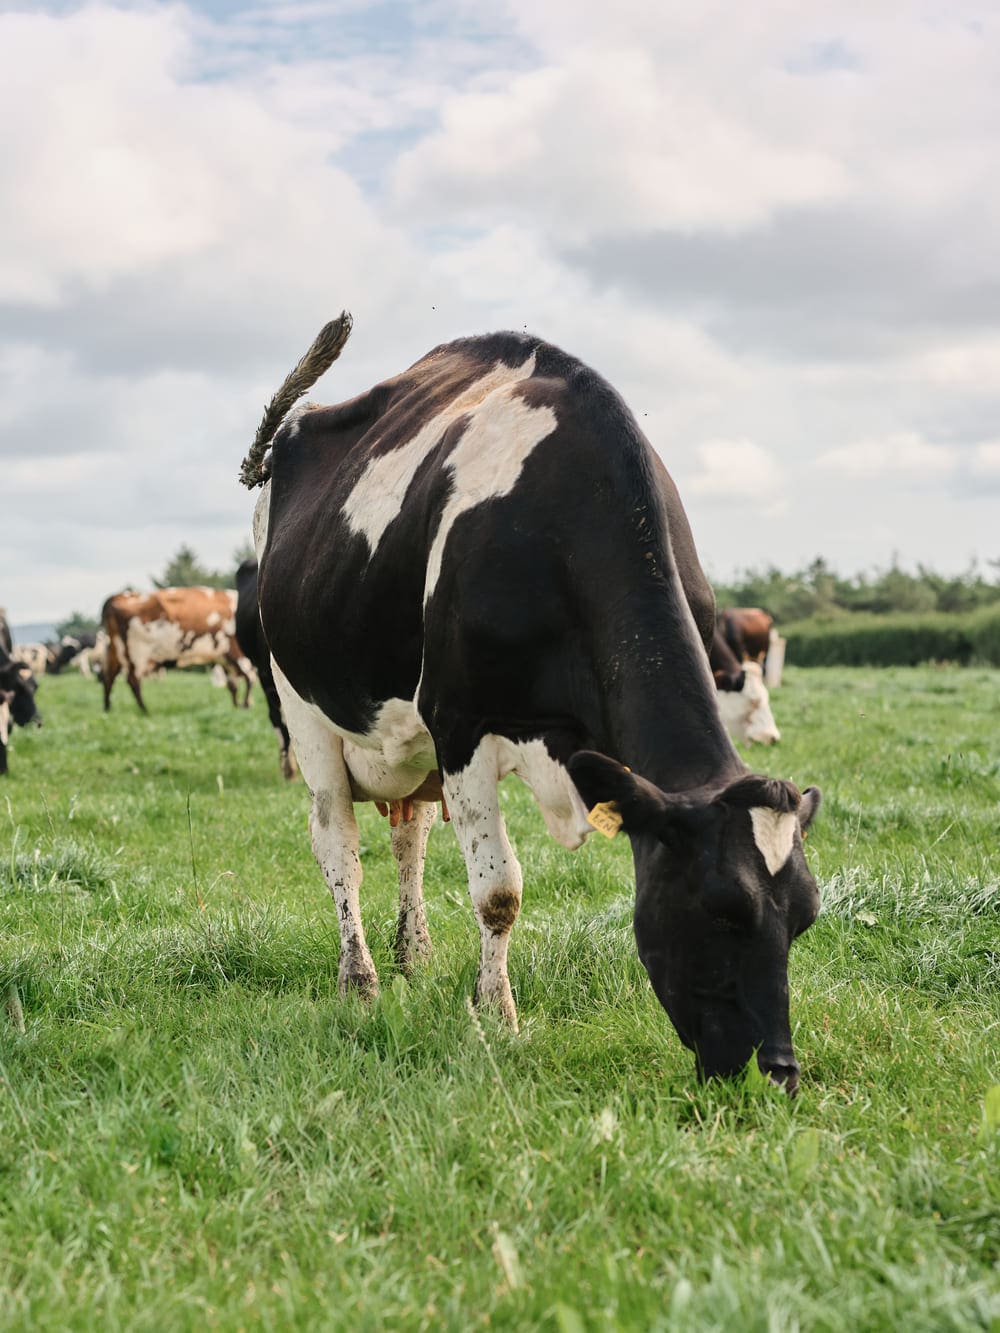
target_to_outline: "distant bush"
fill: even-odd
[[[975,660],[992,665],[1000,665],[1000,607],[994,606],[984,609],[968,617],[969,633],[973,649],[973,656]]]
[[[927,662],[952,662],[964,665],[974,661],[1000,666],[1000,605],[993,605],[969,614],[952,614],[941,612],[918,614],[897,613],[880,615],[864,612],[806,619],[780,628],[787,641],[786,660],[791,664],[806,666],[916,665]]]
[[[971,613],[983,607],[1000,605],[1000,561],[988,561],[992,574],[984,573],[974,561],[962,575],[942,576],[919,564],[915,573],[902,569],[895,560],[888,568],[861,573],[845,579],[819,557],[804,567],[787,575],[773,566],[762,570],[746,570],[730,582],[714,581],[718,606],[761,606],[770,612],[780,624],[814,617],[863,612],[879,614],[906,613],[916,617],[928,612]]]

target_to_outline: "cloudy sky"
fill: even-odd
[[[0,600],[16,623],[91,611],[123,584],[147,585],[183,541],[219,568],[247,536],[252,500],[236,476],[264,403],[325,320],[346,306],[356,319],[348,349],[311,395],[322,402],[347,398],[453,337],[505,327],[535,331],[587,361],[620,389],[680,486],[705,566],[716,577],[771,563],[788,570],[821,553],[845,574],[901,561],[949,572],[1000,556],[1000,8],[991,0],[761,0],[751,7],[703,0],[345,0],[88,3],[0,0]]]

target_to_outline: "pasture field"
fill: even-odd
[[[0,794],[0,993],[16,982],[25,1032],[0,1008],[0,1326],[5,1329],[434,1329],[893,1330],[1000,1330],[1000,1108],[988,1091],[1000,1082],[1000,672],[983,669],[795,669],[773,699],[784,742],[750,758],[757,768],[823,787],[825,800],[806,849],[824,898],[820,920],[792,951],[792,1016],[803,1087],[794,1103],[756,1078],[702,1087],[638,964],[630,926],[632,882],[628,843],[595,838],[573,855],[551,843],[525,789],[505,783],[504,809],[525,870],[525,905],[511,941],[511,976],[523,1026],[517,1038],[468,1013],[478,939],[453,832],[440,824],[432,834],[426,888],[435,955],[410,984],[391,972],[396,880],[386,824],[369,805],[362,812],[365,917],[384,992],[371,1007],[337,997],[337,921],[307,841],[305,787],[283,782],[262,699],[240,712],[202,674],[175,674],[148,685],[145,719],[119,682],[110,716],[102,716],[98,686],[72,675],[42,682],[43,730],[17,734]]]

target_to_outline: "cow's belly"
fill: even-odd
[[[140,678],[154,670],[161,662],[175,663],[180,667],[212,664],[225,655],[229,641],[225,626],[219,630],[212,629],[200,633],[184,629],[173,621],[161,620],[146,622],[133,619],[127,628],[127,646],[128,656],[136,673]]]
[[[341,731],[344,741],[344,757],[356,799],[399,799],[414,794],[437,765],[435,746],[413,702],[400,699],[391,699],[382,704],[373,728],[364,735]]]

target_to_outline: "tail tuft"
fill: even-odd
[[[349,312],[343,311],[340,316],[325,325],[304,355],[287,377],[266,408],[252,445],[241,466],[240,481],[251,490],[264,481],[263,459],[269,444],[291,406],[311,387],[339,356],[351,332],[353,321]]]

